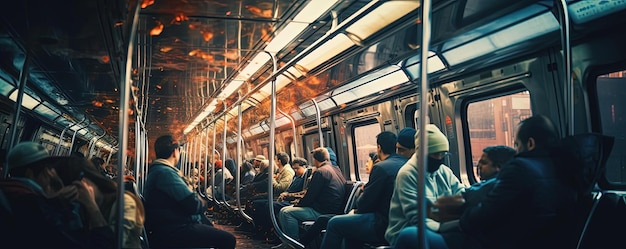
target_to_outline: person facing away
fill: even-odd
[[[397,175],[393,194],[390,202],[389,221],[385,234],[385,238],[389,244],[397,248],[410,248],[414,246],[413,239],[417,242],[417,236],[416,227],[418,220],[418,204],[419,198],[417,197],[418,179],[420,172],[418,165],[417,152],[401,167]],[[426,126],[426,134],[428,155],[425,176],[425,196],[424,200],[430,203],[434,203],[439,197],[443,196],[459,194],[464,191],[465,187],[454,174],[451,169],[444,164],[445,157],[449,149],[448,139],[433,123]],[[427,230],[438,231],[441,223],[427,217],[425,222]],[[415,145],[420,145],[420,130],[415,133]],[[401,233],[406,236],[399,238]]]
[[[284,192],[288,188],[291,183],[295,173],[290,164],[289,163],[290,159],[288,154],[284,152],[280,152],[276,154],[274,159],[277,167],[277,173],[272,180],[272,184],[274,193],[275,200],[278,196],[278,194]]]
[[[149,167],[143,193],[146,216],[145,224],[149,237],[150,246],[156,248],[179,247],[177,248],[194,247],[235,248],[236,238],[230,233],[216,228],[209,224],[203,223],[203,216],[208,204],[195,193],[190,190],[176,167],[180,157],[180,146],[171,135],[163,135],[155,140],[154,148],[157,159],[153,161]]]
[[[8,152],[6,165],[11,178],[0,180],[0,189],[7,198],[11,214],[0,225],[4,245],[12,245],[27,248],[105,248],[113,246],[114,235],[100,212],[94,199],[87,188],[78,177],[65,185],[54,167],[56,162],[65,157],[50,157],[45,147],[35,142],[20,142]],[[83,223],[82,218],[91,222]]]
[[[54,165],[60,177],[63,181],[65,185],[70,185],[74,180],[82,178],[81,182],[90,189],[93,189],[93,196],[99,209],[112,231],[115,231],[118,222],[117,207],[117,187],[116,183],[107,177],[102,175],[98,169],[88,160],[78,157],[66,157],[58,160]],[[126,191],[124,195],[124,205],[122,243],[122,248],[141,248],[141,242],[140,238],[143,228],[144,218],[144,209],[141,200],[133,193]],[[84,221],[86,225],[93,221]]]
[[[329,152],[326,148],[318,147],[312,151],[314,162],[317,168],[312,177],[305,194],[296,204],[282,208],[279,215],[279,223],[285,234],[292,238],[299,239],[299,226],[302,221],[309,220],[314,220],[319,216],[323,214],[340,214],[343,210],[342,206],[344,198],[346,180],[338,167],[331,165]]]
[[[517,129],[515,140],[517,155],[503,167],[497,177],[496,182],[489,194],[477,205],[465,209],[460,220],[460,225],[465,236],[465,248],[469,244],[478,247],[501,248],[553,248],[562,247],[566,241],[571,240],[567,238],[567,221],[572,219],[573,208],[576,201],[576,191],[566,178],[565,168],[559,163],[563,160],[559,157],[560,138],[559,133],[549,118],[542,115],[536,115],[520,122]],[[449,248],[454,248],[460,242],[446,239]]]
[[[406,162],[409,159],[396,153],[396,146],[397,142],[407,139],[407,137],[398,137],[393,133],[388,131],[384,131],[377,135],[377,154],[381,161],[375,164],[371,171],[368,182],[364,187],[363,191],[357,201],[357,207],[355,214],[337,215],[330,219],[327,225],[326,232],[322,241],[321,248],[340,248],[343,239],[345,243],[346,248],[362,248],[362,243],[379,244],[386,244],[384,234],[388,224],[389,204],[393,192],[396,176],[399,170]],[[406,132],[400,132],[400,136],[408,136],[408,138],[413,144],[414,135]]]

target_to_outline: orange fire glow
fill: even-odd
[[[188,21],[189,19],[185,14],[181,13],[177,14],[171,22],[171,24],[179,24],[184,21]]]
[[[101,107],[103,106],[103,102],[97,100],[93,100],[92,103],[93,106],[96,107]]]
[[[200,31],[200,32],[203,36],[203,37],[206,42],[210,41],[213,37],[214,36],[213,32],[209,31]]]
[[[154,28],[151,29],[150,34],[152,36],[156,36],[160,35],[163,30],[164,26],[161,22],[157,21],[156,20],[157,24]]]
[[[254,15],[261,17],[267,18],[271,18],[272,16],[272,11],[271,9],[263,10],[255,6],[245,5],[247,6],[244,6],[248,11]]]
[[[174,48],[170,47],[162,47],[160,50],[160,52],[166,53],[172,50]]]
[[[100,59],[101,62],[105,63],[109,63],[110,61],[110,57],[107,55],[103,56],[101,56]]]
[[[142,9],[154,4],[155,1],[153,0],[142,0],[141,7]]]

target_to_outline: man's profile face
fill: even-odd
[[[487,153],[483,153],[480,160],[478,161],[477,168],[478,172],[480,176],[481,180],[486,180],[494,177],[494,176],[499,170],[498,168],[494,166]]]

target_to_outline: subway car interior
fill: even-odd
[[[205,214],[215,225],[236,235],[238,248],[269,248],[281,242],[293,248],[310,248],[285,234],[273,218],[273,239],[256,239],[235,229],[240,223],[253,222],[237,187],[230,200],[207,193],[206,186],[225,186],[210,176],[217,171],[215,161],[231,159],[239,166],[261,154],[269,159],[270,177],[277,173],[274,157],[279,152],[306,159],[313,166],[313,149],[327,146],[334,150],[339,167],[347,181],[365,185],[370,177],[365,167],[369,153],[377,151],[376,135],[386,130],[396,134],[406,126],[420,130],[433,123],[446,135],[450,146],[445,163],[467,187],[481,181],[476,166],[486,146],[499,145],[514,147],[517,123],[538,113],[551,119],[563,137],[585,134],[600,134],[610,140],[606,145],[598,142],[595,156],[582,171],[589,194],[580,212],[576,235],[562,245],[566,248],[622,248],[626,214],[626,104],[622,95],[626,91],[625,0],[574,0],[258,0],[23,0],[2,8],[0,18],[0,149],[3,165],[2,177],[7,177],[6,155],[18,142],[33,141],[43,145],[51,156],[68,156],[75,153],[104,159],[107,170],[117,175],[132,174],[136,193],[141,196],[151,164],[156,158],[154,147],[156,138],[170,133],[181,146],[180,162],[176,166],[184,177],[200,176],[201,195],[211,204]],[[233,184],[239,184],[240,174],[234,174]],[[383,244],[363,248],[392,248]],[[126,180],[117,176],[118,186]]]

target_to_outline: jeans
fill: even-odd
[[[393,249],[415,248],[419,243],[417,233],[417,226],[410,226],[402,229],[399,234]],[[440,234],[429,229],[426,229],[425,236],[427,244],[430,249],[448,249],[447,245],[441,234]]]
[[[300,222],[310,220],[314,220],[322,214],[309,207],[295,207],[292,205],[280,209],[279,222],[282,229],[286,235],[297,240],[299,239],[299,234]]]
[[[333,248],[341,248],[342,241],[345,239],[345,248],[362,248],[362,244],[365,242],[370,243],[385,243],[384,241],[380,241],[379,236],[375,231],[375,213],[364,213],[366,214],[338,215],[331,218],[327,225],[325,234],[320,249]]]

